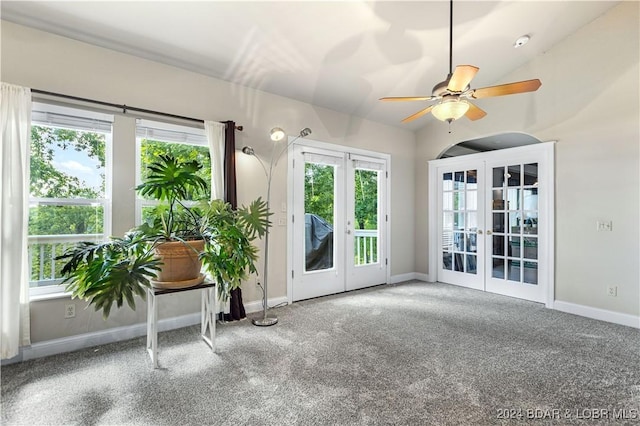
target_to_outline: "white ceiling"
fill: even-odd
[[[413,130],[435,119],[428,115],[405,125],[399,123],[401,119],[424,107],[422,103],[382,103],[378,99],[385,96],[430,95],[433,86],[446,78],[449,69],[449,1],[257,1],[213,1],[179,2],[157,1],[97,2],[58,1],[32,2],[2,0],[1,5],[2,19],[197,72],[338,111]],[[470,86],[475,88],[504,83],[503,77],[616,5],[618,1],[476,1],[454,1],[454,37],[453,64],[471,64],[481,68]],[[512,45],[520,35],[531,35],[531,42],[516,50]],[[536,96],[530,93],[513,96]]]

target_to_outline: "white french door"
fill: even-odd
[[[295,301],[347,291],[385,283],[387,279],[386,235],[387,217],[386,195],[387,179],[387,159],[336,150],[303,145],[294,145],[292,168],[293,177],[292,258],[292,276],[291,299]]]
[[[438,189],[439,193],[438,204],[439,208],[438,223],[440,247],[439,266],[439,280],[444,282],[457,284],[476,289],[484,289],[484,245],[482,224],[484,223],[484,165],[482,161],[467,161],[462,163],[450,164],[438,168]]]
[[[436,205],[431,214],[437,240],[430,243],[431,256],[430,263],[435,262],[438,281],[506,295],[533,301],[551,303],[553,296],[553,142],[434,161],[430,162],[430,177],[437,185],[431,187],[436,196]]]

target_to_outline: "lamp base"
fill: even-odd
[[[278,318],[274,318],[266,317],[268,318],[253,319],[252,321],[253,325],[260,326],[270,326],[274,325],[278,322]]]

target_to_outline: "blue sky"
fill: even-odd
[[[95,159],[90,158],[85,152],[79,152],[70,147],[64,150],[54,145],[53,147],[54,151],[53,164],[55,168],[67,174],[78,178],[89,186],[99,190],[102,180],[101,173],[105,173],[103,169],[98,167],[100,163]]]

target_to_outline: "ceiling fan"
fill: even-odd
[[[407,123],[431,112],[438,120],[451,122],[465,116],[471,120],[479,120],[487,113],[466,99],[478,99],[536,91],[541,85],[541,81],[537,79],[522,81],[476,89],[471,89],[469,84],[480,68],[470,65],[458,65],[452,73],[453,23],[453,0],[450,0],[450,10],[449,73],[446,79],[433,87],[431,96],[393,97],[382,97],[380,101],[427,101],[440,100],[437,104],[431,105],[403,119],[401,123]]]

